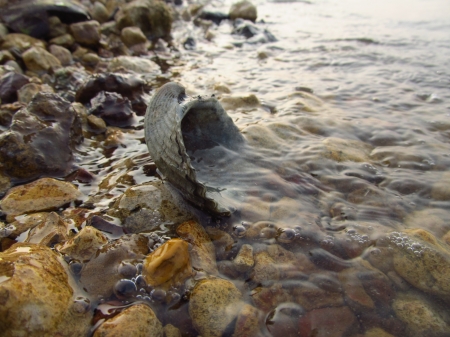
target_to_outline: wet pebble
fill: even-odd
[[[98,95],[91,99],[91,108],[89,111],[89,113],[101,118],[109,125],[114,126],[121,127],[125,127],[130,126],[133,121],[133,113],[130,101],[126,98],[123,98],[120,94],[102,91]]]
[[[257,10],[256,6],[251,3],[250,1],[244,0],[245,1],[240,1],[233,4],[230,9],[229,14],[229,16],[231,20],[235,20],[239,18],[241,19],[248,20],[255,22],[257,18]]]
[[[94,20],[90,21],[86,21],[77,23],[70,25],[70,29],[75,40],[77,42],[81,44],[86,45],[92,46],[97,44],[100,40],[100,23]]]
[[[13,72],[8,72],[0,78],[0,94],[1,104],[10,103],[17,101],[18,96],[17,95],[17,91],[25,85],[29,83],[29,79],[27,76]]]

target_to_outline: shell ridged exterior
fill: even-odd
[[[244,142],[244,139],[235,125],[215,98],[193,100],[183,105],[181,104],[186,96],[184,87],[174,82],[170,82],[161,87],[150,100],[145,117],[145,137],[149,152],[156,165],[167,181],[179,190],[185,199],[201,209],[217,215],[230,215],[229,209],[224,205],[219,204],[208,191],[207,181],[200,182],[187,151],[182,130],[182,122],[185,117],[191,114],[192,118],[190,137],[208,138],[209,142],[216,143],[227,148],[234,149]]]

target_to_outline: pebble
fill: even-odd
[[[67,241],[62,245],[56,248],[59,252],[69,257],[73,260],[77,260],[83,262],[90,260],[99,249],[108,242],[107,238],[103,233],[91,226],[86,226],[79,231],[76,236]]]
[[[4,213],[6,213],[9,220],[11,220],[15,217],[22,214],[52,209],[57,209],[62,206],[79,198],[81,194],[73,184],[51,178],[42,178],[31,183],[15,187],[9,190],[7,194],[1,201],[0,207]]]
[[[357,323],[357,319],[349,307],[345,306],[340,307],[316,309],[309,312],[299,320],[299,336],[311,336],[312,333],[316,337],[340,337],[347,336],[350,332],[354,324]]]
[[[369,156],[371,152],[372,148],[370,145],[359,141],[330,137],[325,139],[322,143],[324,145],[323,156],[338,162],[348,161],[359,162],[370,162]]]
[[[54,92],[52,87],[46,84],[28,83],[22,87],[17,91],[18,101],[22,103],[26,104],[30,103],[36,94],[41,92],[52,93]]]
[[[105,322],[94,332],[93,337],[124,337],[128,336],[137,337],[145,337],[149,336],[156,337],[163,337],[163,328],[161,323],[151,308],[144,304],[135,304],[123,310],[122,312]]]
[[[154,62],[150,60],[135,56],[119,56],[113,59],[112,59],[108,66],[108,70],[114,72],[121,70],[126,70],[130,72],[141,74],[160,74],[161,72],[160,67]]]
[[[51,44],[49,48],[50,53],[56,57],[60,62],[62,66],[67,66],[73,63],[72,55],[71,54],[69,50],[64,47],[57,44]]]
[[[146,257],[143,263],[143,267],[142,274],[147,284],[152,287],[157,287],[167,289],[174,287],[181,287],[188,278],[192,276],[193,272],[189,255],[188,244],[186,241],[179,239],[171,239],[158,248]]]
[[[176,231],[178,235],[192,245],[190,252],[193,267],[199,270],[202,270],[212,275],[217,274],[218,270],[217,269],[215,249],[211,240],[204,228],[197,222],[192,220],[183,223],[177,227]]]
[[[88,334],[92,313],[89,309],[77,314],[72,308],[75,302],[74,291],[69,283],[68,276],[57,255],[50,248],[36,244],[17,243],[5,251],[0,253],[0,324],[3,336],[30,336],[34,335],[47,336],[84,336]]]
[[[81,44],[90,46],[98,44],[100,40],[100,25],[98,21],[92,20],[91,21],[87,21],[76,23],[70,25],[70,29],[75,40],[77,42]]]
[[[147,38],[139,27],[126,27],[122,29],[121,34],[121,38],[124,43],[129,47],[130,47],[134,45],[147,42]]]
[[[253,256],[253,248],[252,246],[248,244],[244,244],[239,251],[233,262],[235,265],[237,270],[241,272],[245,272],[251,269],[255,263]]]
[[[43,48],[39,47],[32,47],[24,52],[22,55],[23,60],[28,70],[34,72],[46,72],[50,70],[55,70],[61,67],[61,63],[58,58],[53,55]]]
[[[246,20],[251,20],[249,21],[255,22],[257,18],[257,10],[256,6],[251,3],[250,1],[244,0],[245,1],[240,1],[233,4],[230,9],[229,14],[229,16],[231,20],[235,20],[239,18]]]
[[[226,328],[237,316],[243,304],[241,300],[241,293],[232,282],[221,279],[214,278],[200,281],[192,291],[189,303],[189,312],[194,326],[201,336],[218,337],[222,336]]]

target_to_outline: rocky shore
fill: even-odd
[[[377,164],[389,157],[400,162],[406,153],[385,153],[369,143],[329,136],[310,152],[313,160],[327,160],[336,165],[347,162],[367,165],[355,172],[364,178],[358,185],[328,176],[299,175],[295,169],[314,170],[289,159],[267,177],[267,186],[247,187],[246,201],[230,219],[213,218],[185,204],[163,181],[150,157],[139,155],[110,166],[108,160],[114,152],[127,151],[127,134],[141,133],[132,140],[142,144],[142,121],[151,91],[174,79],[185,61],[183,54],[196,49],[196,40],[190,37],[174,42],[173,27],[192,24],[201,31],[206,42],[215,38],[214,26],[229,20],[233,26],[232,33],[242,38],[236,45],[273,43],[277,38],[258,22],[257,8],[246,0],[232,5],[228,13],[209,11],[201,4],[153,0],[47,1],[0,1],[0,212],[0,330],[3,336],[235,336],[330,336],[335,337],[450,336],[450,233],[448,211],[411,211],[410,207],[369,182],[378,179],[371,164]],[[266,152],[281,152],[282,141],[299,141],[304,133],[326,134],[330,123],[310,125],[305,117],[287,121],[251,125],[242,130],[248,143]],[[253,94],[231,94],[228,86],[216,82],[214,89],[226,110],[250,111],[255,108],[276,111]],[[435,201],[450,200],[450,177],[444,173],[434,186],[422,190]],[[296,106],[312,111],[322,103],[306,87],[295,91]],[[83,146],[88,143],[106,159],[87,166],[79,165],[79,157],[90,155]],[[135,181],[118,171],[132,172],[140,167],[148,181]],[[361,221],[363,211],[377,214],[377,220]],[[98,193],[85,195],[84,187],[98,184]],[[297,196],[298,191],[310,201],[311,213]],[[98,177],[94,166],[109,168],[105,175]],[[432,223],[429,230],[421,229],[421,222]],[[258,53],[259,60],[270,56],[265,52]],[[353,205],[361,206],[357,215]],[[412,187],[421,189],[419,181]],[[265,187],[274,193],[263,193]]]

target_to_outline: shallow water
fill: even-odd
[[[205,38],[205,30],[190,23],[176,21],[173,34],[178,45],[187,37],[193,37],[197,42],[195,51],[182,51],[181,65],[167,69],[171,79],[186,86],[188,95],[215,94],[219,99],[225,95],[213,89],[218,84],[226,85],[233,95],[255,94],[262,104],[227,110],[247,139],[246,157],[228,161],[207,162],[220,170],[213,187],[225,190],[223,194],[236,211],[230,219],[222,219],[222,227],[232,231],[259,221],[269,221],[277,230],[261,230],[260,240],[288,237],[286,242],[297,240],[292,252],[310,252],[319,265],[324,261],[333,265],[323,269],[339,271],[324,250],[348,260],[365,254],[380,235],[407,228],[424,228],[441,238],[450,228],[450,176],[445,174],[450,166],[450,58],[450,2],[443,0],[377,1],[369,4],[354,0],[340,1],[322,1],[277,2],[257,1],[259,27],[267,29],[277,38],[277,42],[250,44],[243,38],[231,34],[232,25],[225,21],[208,29],[216,36],[210,41]],[[104,209],[130,186],[158,179],[147,172],[151,164],[141,126],[123,133],[120,146],[105,152],[96,149],[96,141],[86,140],[78,158],[80,166],[97,175],[96,182],[79,187],[98,210]],[[208,8],[227,12],[231,2],[213,2]],[[204,161],[200,151],[191,155]],[[238,245],[254,241],[242,239]],[[426,221],[430,215],[439,220]]]

